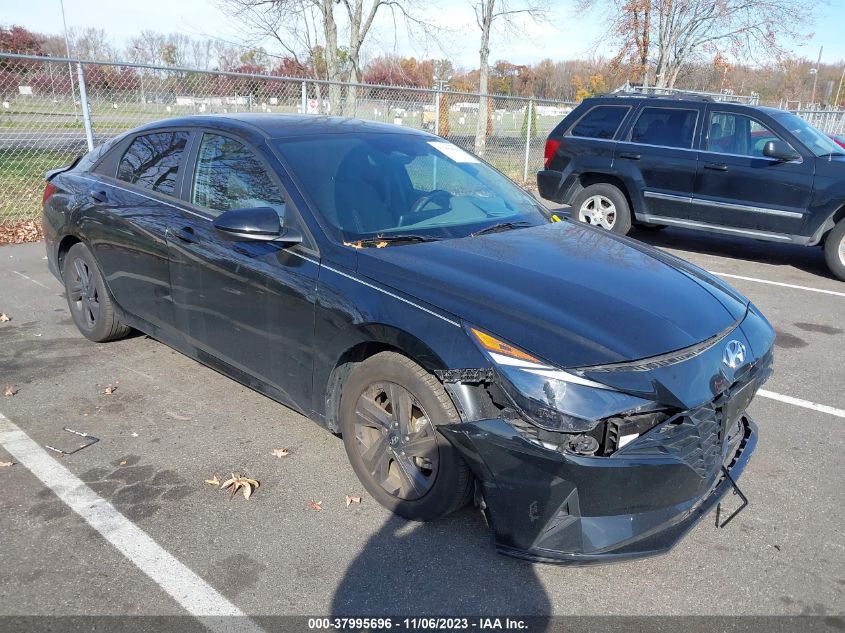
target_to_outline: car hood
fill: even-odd
[[[562,367],[577,367],[642,359],[691,346],[724,331],[743,317],[748,301],[725,284],[684,261],[637,242],[573,222],[563,222],[474,237],[358,251],[358,273],[444,311]]]

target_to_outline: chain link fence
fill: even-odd
[[[470,151],[475,151],[480,105],[485,98],[489,112],[485,126],[483,157],[517,182],[531,185],[534,173],[542,167],[545,137],[575,104],[504,96],[386,86],[326,82],[318,80],[130,64],[101,63],[0,53],[0,227],[39,218],[45,171],[65,165],[95,145],[142,124],[176,116],[237,112],[335,114],[426,130],[442,136]]]
[[[845,110],[833,109],[827,110],[789,110],[804,119],[818,129],[828,134],[845,135]]]

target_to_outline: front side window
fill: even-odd
[[[631,141],[637,143],[691,149],[697,120],[697,111],[688,109],[647,107],[643,109],[636,121],[631,132]]]
[[[764,157],[763,150],[768,141],[781,140],[779,136],[751,117],[734,113],[714,112],[710,114],[707,150],[712,152],[753,157]]]
[[[597,106],[588,111],[573,127],[570,131],[570,136],[605,139],[612,139],[615,135],[625,117],[630,109],[628,106],[611,106]]]
[[[202,138],[194,174],[191,198],[192,203],[207,210],[216,215],[227,210],[262,207],[270,207],[276,210],[280,217],[284,217],[284,199],[278,188],[272,181],[266,169],[249,148],[234,139],[211,133],[204,133]]]
[[[135,138],[121,158],[118,168],[117,178],[126,182],[138,185],[159,193],[174,195],[176,180],[181,159],[187,144],[189,133],[185,131],[146,134]]]

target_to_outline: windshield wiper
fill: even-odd
[[[509,221],[507,222],[503,222],[497,223],[479,230],[471,234],[472,237],[492,233],[500,232],[523,227],[533,226],[532,222],[524,221]]]
[[[352,244],[369,247],[374,246],[378,247],[382,245],[408,243],[416,243],[436,241],[440,240],[441,238],[429,235],[407,234],[390,234],[392,235],[376,236],[370,237],[359,240]]]

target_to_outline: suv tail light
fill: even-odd
[[[51,197],[56,191],[56,187],[53,183],[48,182],[45,187],[44,192],[42,198],[42,207],[45,206]]]
[[[560,139],[554,139],[548,138],[545,145],[544,158],[544,167],[548,168],[551,161],[554,156],[555,156],[560,145]]]

